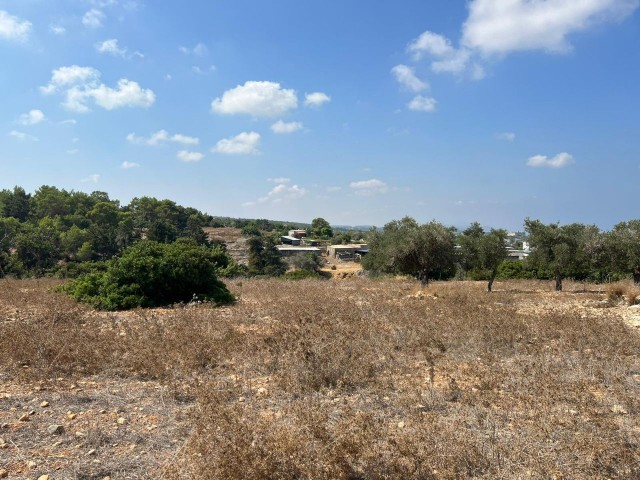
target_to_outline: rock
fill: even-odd
[[[76,414],[73,413],[69,411],[66,415],[69,420],[74,420],[76,418]]]
[[[37,467],[37,463],[34,461],[29,461],[27,464],[27,465],[29,469],[33,469]]]
[[[628,411],[621,405],[613,405],[615,406],[611,407],[611,411],[615,414],[619,414],[623,415],[628,414]]]
[[[119,417],[117,420],[117,424],[120,425],[124,425],[126,423],[126,419],[123,417]]]
[[[48,474],[44,474],[44,475],[39,476],[37,480],[51,480],[51,478]]]
[[[401,429],[405,427],[405,423],[404,421],[400,421],[397,426]]]
[[[257,396],[260,397],[264,397],[268,395],[268,390],[264,387],[259,387],[257,391]]]
[[[30,414],[26,413],[19,417],[19,421],[24,422],[28,422],[30,420],[29,415]]]
[[[245,397],[242,397],[242,396],[238,398],[238,402],[242,403],[245,402]]]
[[[31,416],[32,416],[36,414],[36,411],[34,410],[32,410],[27,413]]]
[[[0,469],[0,478],[7,478],[8,476],[8,471],[4,469]]]
[[[97,452],[96,451],[95,449],[92,449],[88,451],[87,454],[89,456],[93,455]]]
[[[48,433],[52,435],[59,435],[63,433],[64,433],[64,427],[61,425],[51,424],[47,429]]]
[[[40,407],[42,408],[46,408],[50,406],[49,402],[45,401],[44,401],[40,403]]]

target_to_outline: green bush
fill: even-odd
[[[315,279],[325,279],[325,277],[319,273],[306,270],[296,270],[285,273],[282,277],[286,280],[295,280],[310,279],[308,278]]]
[[[154,307],[189,301],[193,299],[213,301],[217,303],[229,303],[233,301],[233,297],[224,284],[216,278],[219,266],[216,261],[216,252],[185,240],[169,244],[158,243],[153,241],[141,241],[125,250],[121,257],[110,262],[105,272],[90,273],[82,276],[64,287],[65,291],[81,302],[88,303],[101,310],[120,310],[141,307]]]

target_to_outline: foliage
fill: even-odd
[[[275,246],[275,241],[272,237],[254,236],[247,241],[249,249],[248,274],[254,276],[260,275],[269,276],[278,276],[284,274],[287,268]]]
[[[363,267],[367,270],[377,273],[386,273],[407,274],[415,276],[425,283],[430,279],[437,278],[442,279],[451,278],[455,272],[454,236],[453,230],[435,221],[426,224],[420,225],[411,217],[404,217],[403,219],[390,222],[386,224],[382,232],[372,229],[369,236],[369,252],[363,259]]]
[[[306,253],[302,254],[298,254],[294,256],[289,260],[289,264],[295,269],[313,273],[319,272],[323,265],[323,258],[317,255],[310,253]]]
[[[593,267],[593,258],[589,253],[589,247],[595,244],[594,239],[598,239],[599,231],[597,227],[574,223],[569,225],[562,226],[555,224],[546,225],[538,220],[525,219],[525,228],[529,236],[532,252],[527,261],[538,267],[547,268],[552,271],[556,284],[556,290],[562,290],[562,280],[567,277],[572,277],[576,279],[586,279]]]
[[[333,231],[328,221],[323,218],[319,217],[312,220],[311,227],[311,234],[319,238],[329,238],[333,236]]]
[[[605,237],[605,250],[607,257],[605,261],[610,270],[622,272],[633,273],[635,282],[640,284],[640,220],[630,220],[632,221],[618,223]]]
[[[459,253],[460,263],[465,272],[470,272],[472,277],[476,279],[488,280],[488,291],[491,291],[493,283],[498,273],[498,268],[507,256],[506,241],[507,232],[504,230],[499,230],[493,229],[489,232],[485,233],[483,229],[479,223],[475,222],[463,232],[459,239],[461,248]]]
[[[166,244],[150,241],[141,241],[123,252],[122,256],[112,261],[104,273],[91,273],[80,277],[75,281],[66,286],[65,290],[78,300],[104,310],[118,310],[139,307],[154,307],[181,302],[186,302],[196,298],[200,300],[211,300],[217,303],[229,303],[234,299],[223,283],[217,279],[216,273],[220,256],[204,247],[189,241]]]
[[[306,270],[296,270],[287,272],[282,276],[286,280],[293,280],[314,279],[324,279],[324,276],[317,272]]]

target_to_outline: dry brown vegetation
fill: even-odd
[[[612,306],[603,287],[575,284],[556,294],[548,282],[497,283],[494,294],[484,293],[485,283],[460,282],[436,283],[423,290],[414,281],[355,278],[343,281],[242,280],[228,282],[239,302],[223,309],[200,305],[122,313],[96,313],[51,290],[54,282],[2,280],[0,289],[0,465],[13,478],[35,478],[47,472],[51,479],[152,478],[183,479],[271,478],[276,479],[607,478],[640,478],[640,335],[623,320],[638,313],[637,307]],[[52,423],[64,425],[64,433],[52,435],[46,430]]]

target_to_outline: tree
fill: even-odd
[[[27,219],[30,211],[30,204],[31,196],[25,192],[23,188],[15,186],[12,191],[8,190],[4,190],[0,191],[0,216],[5,217],[13,217],[24,223]]]
[[[312,220],[311,227],[311,231],[312,235],[322,238],[329,238],[333,236],[333,231],[328,221],[323,218],[319,217]]]
[[[280,276],[285,273],[287,268],[275,246],[275,242],[272,237],[252,236],[247,243],[249,248],[248,273],[252,275]]]
[[[431,278],[450,278],[453,274],[455,269],[454,230],[434,221],[420,226],[412,217],[404,217],[403,219],[387,223],[382,232],[372,229],[369,236],[369,253],[363,257],[363,268],[375,272],[409,274],[419,279],[426,285]]]
[[[612,231],[607,234],[605,238],[605,248],[607,259],[609,266],[612,270],[620,272],[631,273],[636,284],[640,284],[640,220],[633,220],[619,223],[613,227]]]
[[[151,241],[142,241],[125,250],[120,258],[112,260],[105,272],[83,275],[68,285],[65,290],[78,300],[104,310],[119,310],[140,307],[155,307],[180,302],[186,302],[196,298],[203,300],[211,300],[217,303],[228,303],[233,301],[233,297],[224,284],[217,279],[217,264],[213,253],[207,248],[188,241],[181,241],[170,245]]]
[[[586,278],[592,270],[592,262],[587,249],[589,241],[598,230],[596,226],[586,226],[578,223],[562,226],[555,224],[546,225],[538,220],[531,220],[527,218],[525,222],[525,229],[528,234],[532,250],[528,259],[533,265],[551,269],[555,280],[555,291],[562,291],[562,280],[568,276],[576,278]]]
[[[507,231],[500,229],[493,229],[489,232],[485,233],[482,227],[479,223],[475,222],[463,232],[459,239],[461,250],[459,255],[461,260],[461,266],[465,271],[476,270],[480,270],[485,271],[488,279],[487,289],[491,293],[493,284],[498,273],[499,266],[506,259],[507,255],[506,243]]]

